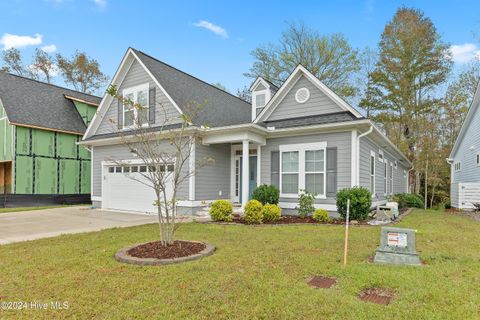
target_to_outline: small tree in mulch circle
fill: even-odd
[[[127,149],[147,170],[132,172],[128,170],[122,170],[126,177],[139,182],[153,189],[156,198],[152,200],[157,209],[160,242],[164,247],[174,244],[177,215],[177,206],[179,199],[178,193],[180,185],[185,182],[200,168],[214,161],[212,158],[198,159],[192,166],[190,156],[191,151],[200,135],[200,128],[193,125],[192,120],[198,110],[203,106],[196,102],[192,102],[182,108],[183,112],[179,117],[171,117],[162,103],[156,102],[152,104],[156,99],[148,99],[149,93],[148,89],[124,96],[119,92],[116,86],[112,85],[107,89],[107,93],[119,102],[119,107],[123,107],[122,123],[118,123],[112,119],[108,119],[117,130],[114,131]],[[129,163],[115,158],[109,159],[116,165],[127,168]],[[155,90],[149,94],[155,97]],[[155,112],[150,112],[153,107]],[[159,112],[158,116],[154,115]]]

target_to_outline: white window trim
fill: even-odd
[[[305,189],[306,178],[305,163],[305,151],[311,151],[324,150],[324,156],[324,193],[317,196],[316,199],[326,199],[326,154],[327,142],[318,142],[316,143],[307,143],[299,144],[281,145],[279,146],[280,158],[279,178],[280,196],[282,198],[298,198],[300,191]],[[282,172],[282,158],[284,152],[298,152],[299,159],[298,178],[298,193],[282,193],[282,174],[295,173],[293,172]]]
[[[265,108],[265,107],[268,103],[271,97],[271,92],[267,87],[266,89],[255,91],[252,92],[252,121],[254,121],[256,119],[257,115],[257,109],[260,108]],[[259,107],[257,107],[256,100],[257,96],[263,94],[265,95],[265,103],[263,106]]]
[[[372,198],[374,198],[376,194],[376,155],[374,151],[371,151],[370,153],[369,166],[369,179],[370,191],[374,191],[372,193]],[[371,169],[372,161],[371,162],[373,156],[374,161],[373,162],[373,175],[372,172],[372,167]],[[373,177],[373,187],[372,184],[372,175]]]
[[[144,83],[146,84],[143,84],[123,89],[122,93],[122,97],[124,98],[129,94],[133,93],[135,94],[140,91],[146,91],[147,93],[147,100],[146,104],[147,114],[148,116],[149,108],[149,83]],[[134,120],[133,124],[129,126],[125,126],[125,104],[122,103],[123,112],[122,117],[122,121],[123,121],[122,125],[123,129],[130,129],[134,127],[138,117],[138,112],[137,108],[133,108],[134,116]],[[147,123],[146,123],[142,125],[143,127],[148,126],[149,120],[147,115]]]
[[[456,172],[460,172],[461,170],[461,161],[456,161],[454,164],[454,171]]]
[[[385,161],[383,166],[384,176],[384,196],[387,196],[388,192],[388,165],[387,161]]]
[[[393,173],[394,164],[392,161],[390,164],[391,171],[390,172],[390,195],[393,195],[394,180]]]
[[[378,154],[378,158],[379,162],[382,162],[382,164],[385,160],[384,152],[381,150],[379,150]],[[380,158],[381,155],[381,160]]]
[[[394,163],[394,168],[397,169],[398,167],[398,163],[396,159]]]

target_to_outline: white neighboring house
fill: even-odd
[[[474,203],[480,203],[480,107],[480,82],[476,90],[472,103],[450,155],[448,161],[451,165],[451,181],[450,194],[452,207],[463,209],[474,209]]]

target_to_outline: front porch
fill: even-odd
[[[230,197],[233,203],[241,204],[243,208],[251,197],[253,190],[261,184],[261,149],[266,143],[265,139],[262,135],[244,131],[233,132],[226,134],[215,134],[204,137],[202,143],[203,145],[230,144]],[[243,160],[248,158],[248,161]]]

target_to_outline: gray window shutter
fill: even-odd
[[[123,104],[121,99],[118,99],[118,116],[117,123],[118,129],[122,129],[123,127]]]
[[[327,149],[326,164],[326,193],[327,197],[335,197],[337,190],[337,147],[332,147]]]
[[[156,100],[155,102],[156,96],[156,92],[155,87],[153,87],[149,89],[149,124],[154,124],[155,122],[155,114]]]
[[[279,188],[279,172],[280,172],[279,168],[280,166],[279,151],[272,151],[271,154],[271,185],[275,186],[275,187]]]

